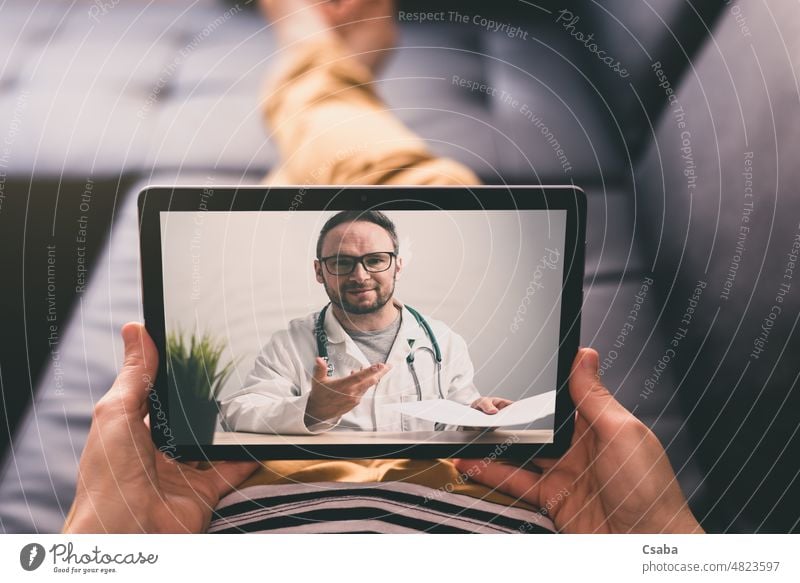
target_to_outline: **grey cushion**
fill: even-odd
[[[614,130],[599,98],[577,71],[582,64],[580,56],[557,35],[552,22],[534,21],[520,23],[529,36],[525,40],[456,23],[435,23],[403,28],[401,47],[383,74],[382,94],[393,111],[429,143],[437,154],[452,157],[474,168],[487,180],[494,182],[563,182],[604,173],[609,177],[618,176],[624,169],[619,141],[614,140]],[[556,149],[564,150],[563,159],[556,154]]]
[[[6,107],[16,102],[22,94],[25,103],[20,132],[13,143],[13,154],[7,171],[9,175],[23,176],[35,173],[39,177],[61,177],[78,181],[87,175],[102,176],[114,175],[124,171],[141,170],[154,124],[136,116],[145,100],[108,90],[99,89],[88,92],[70,86],[55,95],[36,90],[30,85],[24,83],[0,97]],[[4,117],[11,118],[11,111],[7,108]]]
[[[0,528],[5,532],[59,532],[74,495],[78,462],[88,432],[93,405],[110,387],[119,369],[123,353],[119,330],[127,321],[142,321],[141,306],[136,198],[142,183],[127,195],[99,264],[93,268],[90,282],[62,336],[58,361],[51,360],[45,370],[32,404],[14,441],[13,449],[5,459],[0,480]],[[259,182],[257,176],[185,173],[155,177],[148,183],[169,184],[251,184]]]
[[[636,220],[637,204],[635,197],[618,187],[605,189],[590,187],[586,189],[587,195],[587,229],[585,274],[587,274],[587,284],[593,284],[598,278],[620,281],[622,277],[632,276],[636,277],[641,273],[646,272],[651,268],[645,252],[640,244]]]
[[[6,105],[21,94],[29,96],[24,131],[14,144],[14,155],[5,171],[14,177],[36,172],[39,177],[115,176],[122,172],[146,172],[169,167],[212,167],[214,159],[221,153],[221,163],[241,169],[266,140],[256,106],[258,95],[254,90],[264,69],[253,70],[239,98],[249,97],[247,104],[234,98],[224,106],[212,107],[209,92],[197,91],[202,68],[211,73],[232,68],[232,64],[248,65],[259,50],[264,66],[271,51],[269,43],[258,44],[270,35],[252,36],[265,28],[262,18],[247,10],[232,10],[212,0],[190,3],[119,4],[97,11],[99,4],[45,5],[27,25],[28,2],[12,2],[4,7],[0,31],[8,27],[1,44],[16,46],[0,79],[0,98]],[[195,134],[199,138],[192,148],[173,137],[179,132]],[[202,109],[214,115],[205,122],[197,117]],[[263,173],[270,161],[264,157],[258,160]],[[232,52],[227,58],[221,51],[225,46]],[[214,88],[227,96],[230,89]],[[7,108],[0,121],[8,119]]]
[[[242,16],[233,16],[209,35],[196,42],[190,40],[185,48],[185,56],[179,52],[180,61],[173,88],[182,95],[201,94],[227,95],[231,93],[242,93],[250,95],[257,95],[264,79],[274,61],[281,55],[270,25],[256,14],[250,12]],[[201,21],[198,25],[201,33],[204,27]]]
[[[677,94],[686,116],[684,129],[672,111],[667,110],[655,129],[657,140],[652,143],[639,170],[640,184],[651,204],[642,207],[644,241],[659,251],[655,261],[657,274],[675,281],[665,300],[665,312],[674,318],[684,309],[687,295],[698,279],[708,281],[708,288],[686,342],[693,348],[683,354],[678,365],[691,379],[679,390],[688,418],[713,490],[723,493],[708,510],[719,529],[785,531],[800,525],[796,472],[800,440],[797,432],[800,397],[796,384],[800,341],[796,326],[800,303],[796,277],[785,279],[791,248],[799,231],[800,199],[795,195],[800,173],[796,153],[800,144],[800,109],[797,53],[800,48],[800,7],[795,1],[781,0],[757,7],[746,3],[727,9],[714,32],[714,43],[707,44]],[[746,152],[752,152],[752,198],[746,198]],[[764,353],[753,355],[764,325],[769,329]],[[791,290],[778,301],[781,283],[791,283]],[[774,322],[767,320],[775,305],[782,312]],[[696,181],[686,175],[683,171],[695,171]]]
[[[392,52],[379,80],[378,89],[389,110],[425,140],[437,155],[450,157],[468,165],[481,175],[489,177],[502,175],[503,166],[495,146],[495,129],[486,100],[480,93],[468,91],[452,83],[453,77],[485,82],[480,46],[474,32],[460,25],[433,23],[425,26],[402,26],[398,49]]]
[[[146,167],[154,172],[170,169],[201,172],[206,169],[264,173],[277,162],[277,154],[273,145],[267,141],[267,131],[263,126],[258,94],[236,94],[223,96],[206,94],[183,97],[179,95],[160,106],[155,113],[156,120],[154,133],[146,159]]]
[[[525,42],[502,35],[485,35],[488,81],[518,101],[517,105],[497,99],[491,101],[494,121],[508,139],[499,145],[505,165],[519,175],[531,175],[545,182],[585,181],[589,179],[616,180],[626,172],[627,162],[619,129],[615,125],[614,114],[582,71],[585,55],[578,51],[583,48],[570,43],[571,38],[557,29],[558,24],[548,21],[530,24],[530,41]],[[563,149],[565,161],[560,159],[556,148]]]

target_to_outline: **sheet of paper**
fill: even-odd
[[[445,424],[475,427],[500,427],[527,424],[555,413],[555,390],[517,401],[492,415],[486,414],[476,409],[453,401],[442,399],[415,401],[384,406],[421,419]]]

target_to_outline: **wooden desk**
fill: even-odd
[[[553,439],[553,430],[525,430],[509,431],[497,430],[492,432],[470,431],[428,431],[404,432],[332,431],[315,435],[281,435],[238,432],[215,432],[213,445],[342,445],[365,444],[465,444],[469,443],[488,444],[511,443],[526,444],[551,443]]]

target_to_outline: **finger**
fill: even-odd
[[[609,413],[619,412],[622,407],[600,381],[598,373],[598,355],[596,351],[586,348],[579,350],[573,363],[569,383],[569,391],[578,412],[591,426],[607,418]]]
[[[391,365],[385,364],[376,364],[357,372],[343,379],[343,384],[349,385],[353,391],[365,391],[375,384],[391,369]]]
[[[238,486],[254,473],[255,470],[261,466],[258,462],[252,462],[243,461],[239,462],[220,462],[214,463],[212,467],[204,471],[210,478],[218,496],[223,496]]]
[[[143,325],[131,322],[123,326],[121,332],[124,344],[124,360],[121,370],[107,395],[108,399],[119,399],[126,414],[142,416],[142,412],[146,410],[146,400],[157,371],[158,361],[158,351]]]
[[[313,378],[319,381],[324,381],[327,377],[328,366],[324,359],[320,357],[316,357],[313,372]]]
[[[392,365],[384,363],[378,363],[365,367],[363,367],[356,371],[354,370],[350,376],[351,376],[353,380],[358,380],[358,379],[367,377],[381,371],[388,371]]]
[[[376,385],[379,381],[381,377],[376,375],[376,376],[363,379],[351,385],[347,391],[350,396],[361,396],[372,387]]]
[[[482,460],[475,460],[457,459],[455,463],[456,468],[462,473],[485,485],[510,495],[518,499],[522,499],[536,506],[540,506],[540,475],[514,466],[500,463],[486,463]]]
[[[502,409],[512,404],[514,402],[513,401],[503,398],[493,398],[493,403],[498,409]]]
[[[498,412],[498,410],[493,403],[491,399],[483,397],[474,402],[472,407],[478,409],[487,414],[494,414]]]

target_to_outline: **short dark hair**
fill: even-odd
[[[372,210],[366,211],[349,210],[339,212],[330,218],[323,226],[319,234],[316,249],[317,258],[321,258],[324,239],[328,232],[343,223],[362,221],[373,223],[383,228],[389,235],[392,241],[395,253],[399,253],[399,243],[395,225],[385,214],[379,211]]]

